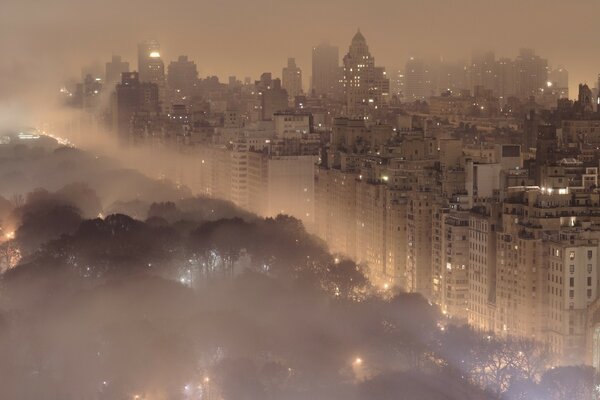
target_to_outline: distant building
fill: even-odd
[[[83,81],[82,90],[82,105],[84,110],[92,111],[97,109],[100,104],[100,97],[103,87],[103,85],[100,78],[94,78],[90,75],[87,75]]]
[[[410,58],[406,64],[404,72],[404,101],[409,102],[413,102],[419,100],[423,100],[427,97],[427,93],[425,81],[425,67],[422,61],[410,56]]]
[[[324,43],[312,48],[312,85],[311,89],[316,95],[321,96],[333,97],[339,94],[339,51],[338,47]]]
[[[569,75],[567,70],[563,67],[559,67],[552,70],[548,75],[548,85],[554,88],[561,91],[561,98],[568,98],[569,79]]]
[[[148,40],[138,44],[138,66],[139,78],[141,82],[150,81],[152,78],[153,73],[150,69],[149,64],[155,59],[160,59],[160,44],[155,40]]]
[[[128,72],[122,74],[122,79],[121,83],[117,84],[113,100],[113,126],[122,141],[128,143],[130,139],[132,119],[135,113],[144,112],[154,116],[160,112],[158,86],[154,83],[144,82],[140,82],[138,72]]]
[[[292,100],[298,95],[302,94],[302,72],[295,62],[295,58],[288,58],[287,66],[283,68],[282,73],[282,87],[288,92],[288,97]]]
[[[497,78],[496,95],[502,100],[502,104],[504,104],[508,98],[516,95],[516,71],[515,62],[509,58],[501,58],[496,61],[496,70]]]
[[[273,118],[275,125],[276,136],[280,138],[300,138],[310,133],[311,116],[307,113],[303,114],[291,112],[278,112],[273,115]]]
[[[172,101],[185,102],[188,100],[192,93],[193,89],[197,86],[198,80],[198,72],[196,64],[192,61],[188,60],[187,56],[183,55],[178,57],[178,61],[173,61],[169,64],[168,68],[167,83],[172,95]]]
[[[106,63],[105,72],[105,84],[112,89],[116,83],[120,82],[122,73],[129,72],[129,63],[121,60],[121,56],[113,55],[111,61]]]
[[[286,90],[281,87],[281,80],[275,79],[270,82],[271,83],[266,85],[266,89],[261,92],[261,102],[262,120],[272,120],[274,113],[287,110],[288,108],[288,94]]]
[[[496,88],[496,79],[497,75],[496,70],[496,61],[494,53],[491,51],[486,51],[484,52],[474,52],[471,58],[471,64],[469,69],[470,85],[469,89],[474,91],[474,88],[479,86],[486,89],[495,90]]]
[[[548,64],[547,60],[542,58],[535,54],[534,50],[530,49],[521,49],[515,61],[516,73],[516,78],[517,96],[522,99],[528,99],[532,96],[536,96],[540,95],[541,90],[547,86],[548,78]]]
[[[140,82],[148,82],[155,83],[159,90],[159,95],[161,106],[162,108],[166,103],[166,87],[164,63],[161,57],[160,50],[160,46],[158,42],[154,40],[149,40],[138,44],[138,69]]]
[[[384,68],[375,66],[375,62],[374,58],[370,53],[364,37],[359,30],[353,38],[348,52],[343,60],[344,66],[344,89],[347,115],[353,117],[367,117],[373,110],[377,110],[389,103],[389,80],[386,75]]]

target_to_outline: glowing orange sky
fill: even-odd
[[[377,63],[387,67],[402,66],[409,55],[440,55],[450,59],[467,58],[473,49],[494,49],[497,55],[514,57],[520,47],[534,47],[539,54],[549,59],[551,66],[565,66],[570,72],[571,98],[578,82],[584,81],[595,87],[600,66],[599,36],[594,28],[600,24],[600,2],[596,0],[579,0],[570,2],[562,0],[499,1],[465,0],[296,0],[175,0],[158,2],[147,0],[106,0],[101,2],[76,0],[3,0],[0,15],[0,90],[14,87],[15,82],[1,84],[10,72],[26,70],[30,79],[57,82],[69,73],[78,77],[80,67],[95,61],[103,64],[113,53],[122,55],[135,67],[136,42],[146,38],[157,38],[161,43],[165,63],[184,53],[197,62],[201,76],[216,74],[225,79],[229,75],[258,77],[261,72],[270,71],[279,76],[288,56],[294,56],[304,72],[306,86],[309,78],[311,46],[325,40],[340,46],[340,55],[344,54],[357,27],[364,33]]]

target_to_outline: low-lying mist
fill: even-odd
[[[170,181],[153,179],[110,158],[76,148],[19,144],[3,147],[0,162],[0,219],[3,231],[0,247],[0,262],[5,270],[0,277],[0,398],[13,399],[349,399],[505,399],[585,398],[593,389],[594,373],[586,368],[544,370],[550,359],[546,350],[527,340],[502,339],[473,331],[445,317],[420,295],[373,288],[365,277],[364,267],[329,252],[325,244],[306,232],[300,221],[290,217],[258,218],[224,201],[193,196],[188,188]]]

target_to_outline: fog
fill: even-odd
[[[475,332],[450,320],[419,295],[371,287],[362,267],[328,251],[324,243],[307,233],[300,222],[290,217],[258,218],[220,200],[191,196],[189,189],[165,180],[155,180],[135,171],[121,169],[117,162],[79,149],[59,146],[50,140],[42,146],[17,144],[3,148],[2,163],[0,217],[16,229],[1,245],[4,272],[0,279],[0,397],[19,399],[397,399],[480,399],[561,398],[564,388],[585,397],[593,387],[593,372],[583,367],[561,368],[544,372],[549,353],[531,341],[516,339],[505,340]]]
[[[477,332],[447,316],[420,295],[370,284],[367,267],[334,253],[296,219],[283,214],[271,219],[254,215],[226,201],[204,196],[202,182],[196,175],[198,159],[169,148],[122,147],[110,131],[81,122],[81,114],[60,105],[57,91],[67,80],[80,79],[81,68],[108,61],[113,53],[121,55],[136,69],[136,42],[152,37],[161,41],[165,63],[184,53],[197,63],[201,75],[256,77],[268,70],[278,76],[287,57],[295,56],[309,81],[311,47],[325,40],[337,45],[343,55],[358,26],[365,35],[379,66],[402,66],[410,55],[466,59],[474,49],[494,49],[498,55],[514,56],[520,47],[533,47],[553,65],[569,68],[571,87],[580,82],[596,83],[600,58],[593,33],[600,7],[594,0],[572,3],[561,1],[498,2],[452,1],[299,2],[283,1],[173,1],[159,5],[141,1],[92,3],[63,0],[48,2],[7,0],[0,7],[0,135],[14,136],[25,127],[37,127],[46,134],[35,141],[13,141],[0,147],[0,399],[129,399],[136,400],[201,399],[205,400],[302,399],[386,400],[591,398],[597,377],[592,368],[579,366],[546,369],[552,361],[548,349],[532,341]],[[101,100],[108,105],[109,90]]]
[[[0,15],[0,98],[4,98],[25,87],[36,91],[59,87],[67,77],[79,77],[81,67],[95,63],[105,64],[112,54],[119,54],[136,66],[136,43],[149,38],[156,38],[161,42],[164,61],[170,61],[185,53],[199,65],[200,76],[218,75],[224,80],[230,75],[257,77],[264,71],[272,71],[278,76],[288,57],[295,57],[308,79],[312,46],[326,40],[340,47],[340,54],[344,54],[357,27],[361,28],[379,65],[388,67],[403,66],[410,55],[441,56],[448,59],[468,58],[472,50],[491,49],[501,56],[515,57],[520,47],[533,47],[554,66],[565,66],[570,72],[572,94],[578,82],[596,83],[600,57],[594,50],[597,46],[594,30],[600,5],[595,0],[582,0],[575,3],[553,0],[482,2],[470,0],[443,1],[439,0],[378,1],[363,3],[334,0],[323,2],[308,0],[301,2],[260,0],[251,2],[231,0],[198,2],[187,0],[151,4],[140,0],[121,2],[111,0],[98,4],[66,0],[48,2],[5,0]]]

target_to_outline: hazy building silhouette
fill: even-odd
[[[497,80],[495,53],[491,51],[486,51],[484,52],[473,52],[471,59],[471,64],[469,70],[470,86],[470,90],[474,90],[475,87],[482,87],[486,89],[497,90]]]
[[[548,79],[548,62],[535,54],[534,50],[530,49],[521,49],[515,61],[516,70],[517,92],[518,97],[522,99],[527,99],[533,96],[539,95],[542,89],[546,87]]]
[[[283,68],[282,73],[282,86],[287,92],[290,99],[294,99],[294,98],[302,93],[302,73],[300,68],[296,65],[295,58],[288,58],[287,66]]]
[[[193,89],[197,86],[198,80],[198,72],[196,64],[192,61],[188,60],[187,56],[183,55],[178,57],[178,60],[170,62],[168,69],[167,81],[169,89],[171,92],[173,101],[185,101],[192,93]]]
[[[407,102],[413,102],[417,100],[424,100],[427,95],[425,80],[425,67],[423,62],[413,57],[410,57],[406,64],[404,75],[404,100]]]
[[[312,48],[312,90],[317,95],[321,95],[330,97],[335,96],[339,93],[339,48],[325,43],[323,43]]]
[[[262,91],[261,100],[261,116],[262,120],[271,120],[274,113],[288,109],[288,94],[286,90],[282,88],[280,79],[273,79],[270,85],[268,85],[266,90]]]
[[[91,111],[96,110],[100,103],[100,95],[102,91],[103,86],[100,78],[95,78],[91,75],[87,74],[83,82],[82,89],[82,105],[85,110]]]
[[[121,75],[125,72],[129,72],[129,63],[122,60],[121,56],[113,55],[111,61],[106,63],[105,68],[105,83],[111,88],[117,83],[121,80]]]
[[[566,69],[562,67],[558,67],[550,71],[548,75],[548,81],[552,83],[554,86],[562,88],[568,88],[569,84],[569,74]]]
[[[140,112],[146,112],[150,114],[158,114],[160,111],[158,86],[154,83],[140,81],[138,72],[128,72],[122,74],[122,78],[121,83],[117,84],[115,93],[113,99],[113,126],[122,142],[123,141],[128,143],[132,120],[135,113]]]
[[[516,71],[515,62],[509,58],[500,58],[496,63],[497,82],[496,93],[497,96],[505,101],[509,98],[516,95]]]

